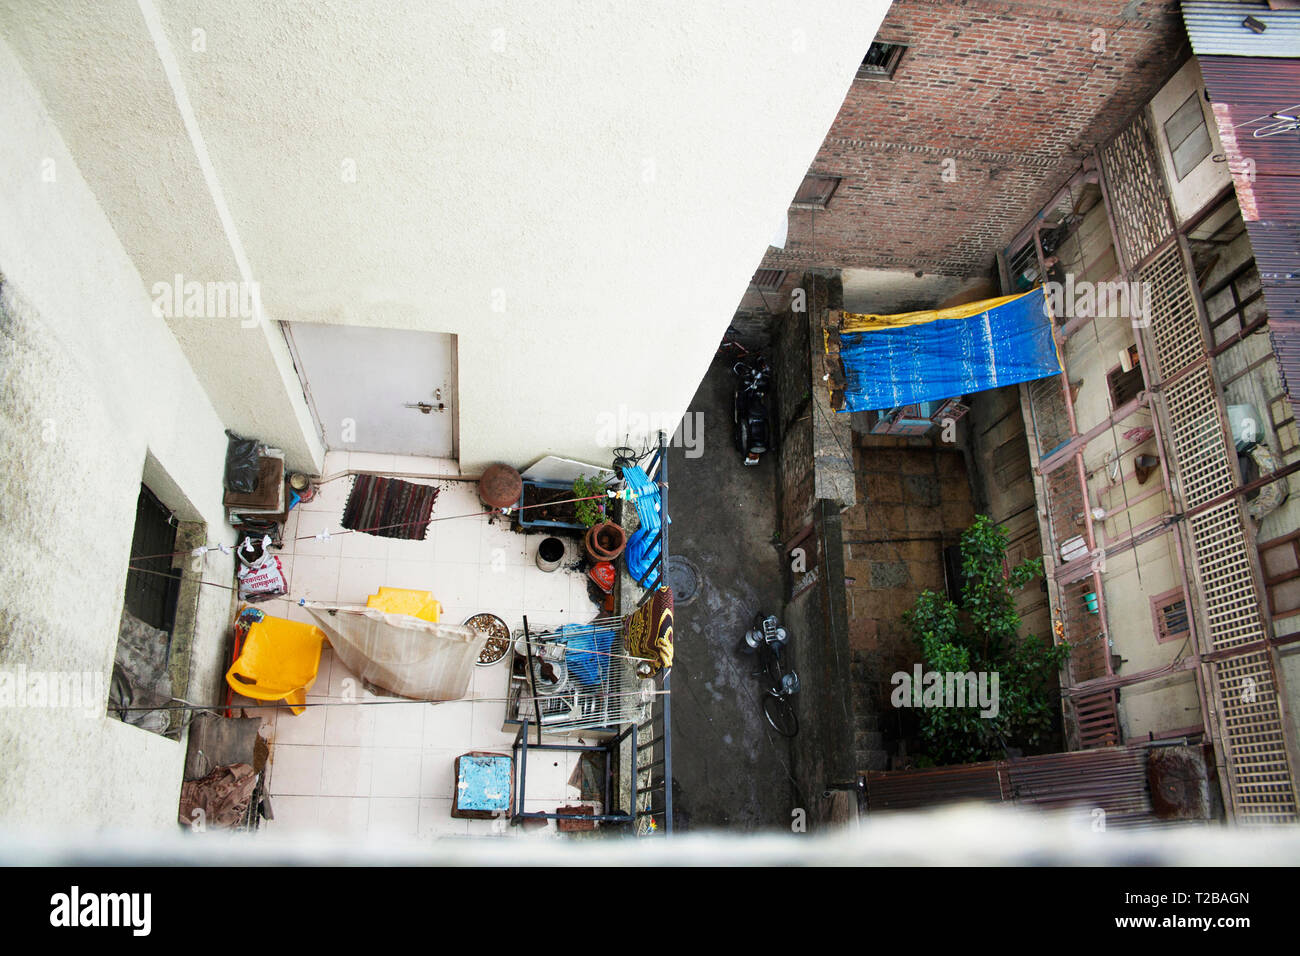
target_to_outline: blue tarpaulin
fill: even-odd
[[[1035,289],[1022,295],[990,300],[940,312],[913,313],[902,316],[846,316],[840,339],[840,354],[846,376],[844,412],[887,409],[928,401],[935,401],[1059,374],[1061,366],[1042,289]]]

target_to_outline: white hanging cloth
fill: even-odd
[[[431,622],[405,615],[385,613],[377,609],[355,606],[342,606],[303,601],[303,605],[326,632],[334,652],[354,674],[374,685],[412,699],[442,701],[464,699],[467,694],[475,665],[489,635],[466,626]]]

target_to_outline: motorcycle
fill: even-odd
[[[757,465],[763,454],[771,449],[772,441],[770,422],[766,400],[766,393],[771,377],[771,370],[766,360],[759,356],[753,355],[736,362],[733,368],[737,381],[733,397],[733,414],[735,442],[743,457],[743,465],[750,466]]]

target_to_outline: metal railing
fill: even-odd
[[[659,443],[644,468],[648,479],[657,486],[660,498],[660,516],[661,522],[657,554],[640,576],[633,576],[637,584],[647,590],[640,603],[644,602],[651,594],[654,586],[664,582],[668,565],[668,527],[669,523],[668,496],[667,436],[661,431],[659,435]]]
[[[638,832],[659,831],[671,836],[673,829],[671,722],[671,666],[663,670],[659,678],[659,691],[648,717],[640,724],[642,735],[637,741],[633,754],[638,799],[636,809]],[[658,445],[644,471],[659,489],[661,518],[658,555],[637,584],[644,586],[645,580],[666,585],[669,555],[668,534],[669,530],[667,436],[660,431]],[[639,603],[644,603],[654,592],[648,588]]]
[[[660,831],[669,836],[673,831],[672,757],[671,748],[671,667],[662,671],[660,689],[662,693],[658,695],[648,717],[639,726],[640,734],[634,737],[634,752],[631,758],[635,761],[634,788],[638,833],[645,834]]]

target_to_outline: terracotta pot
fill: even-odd
[[[590,528],[583,539],[588,554],[594,562],[607,561],[612,562],[622,553],[626,545],[626,531],[616,522],[605,521]]]

